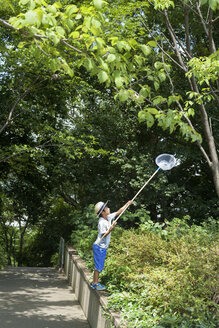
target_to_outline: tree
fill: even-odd
[[[21,0],[18,15],[13,17],[8,21],[1,18],[0,23],[4,26],[19,33],[23,40],[20,47],[29,47],[36,57],[43,53],[50,69],[56,74],[64,70],[71,78],[82,65],[93,75],[98,77],[99,81],[115,88],[121,102],[131,98],[141,107],[139,114],[140,121],[146,120],[150,128],[155,122],[164,129],[169,129],[170,133],[178,129],[186,139],[196,142],[211,170],[216,191],[219,196],[219,164],[214,135],[208,118],[214,117],[214,107],[218,105],[217,85],[218,55],[215,44],[217,40],[213,28],[218,22],[216,14],[218,6],[218,0],[204,1],[179,1],[175,7],[173,1],[164,1],[158,0],[138,2],[134,5],[132,1],[128,2],[118,2],[126,5],[130,4],[132,10],[131,15],[141,22],[140,33],[137,37],[124,39],[121,30],[115,32],[109,29],[108,20],[110,8],[104,6],[105,2],[101,0],[94,0],[92,6],[83,1],[80,7],[67,1],[63,2],[53,2]],[[184,91],[180,90],[176,76],[187,80]],[[200,24],[204,28],[200,39],[197,34],[197,28]],[[196,118],[192,118],[195,113],[198,121],[203,125],[195,124]],[[151,24],[148,14],[153,15],[154,19]],[[167,90],[167,84],[170,91],[168,95],[161,90]],[[178,29],[179,24],[184,29]],[[203,58],[203,49],[206,54]]]
[[[17,47],[19,40],[13,38],[8,31],[1,28],[0,33],[2,34],[0,76],[1,100],[1,118],[0,139],[1,149],[0,153],[1,181],[0,188],[2,203],[0,214],[1,240],[9,265],[14,264],[22,265],[25,259],[23,253],[24,243],[26,239],[25,235],[44,220],[48,213],[52,198],[56,203],[56,198],[61,196],[71,201],[71,205],[74,204],[73,208],[78,207],[78,202],[72,196],[72,189],[70,183],[75,186],[75,177],[72,169],[73,163],[78,158],[82,157],[84,150],[94,156],[99,152],[92,149],[95,141],[92,137],[72,136],[68,114],[71,106],[70,99],[74,97],[74,93],[77,85],[69,84],[64,75],[54,76],[48,71],[45,61],[35,62],[33,55],[29,50]],[[68,163],[62,170],[62,162],[65,158]]]
[[[182,118],[174,105],[182,104],[189,88],[182,69],[171,68],[170,57],[177,60],[167,42],[162,41],[166,54],[160,54],[157,37],[148,33],[159,25],[164,34],[168,33],[161,15],[154,15],[154,8],[145,2],[132,2],[114,1],[110,7],[99,7],[96,1],[93,7],[81,0],[82,9],[66,2],[46,4],[39,0],[35,2],[21,1],[21,7],[17,5],[1,9],[1,25],[0,32],[2,36],[0,69],[1,107],[1,136],[0,141],[1,193],[4,203],[1,208],[1,239],[8,254],[8,262],[34,263],[28,254],[29,244],[37,253],[40,264],[48,262],[61,233],[61,225],[66,238],[78,225],[78,213],[98,198],[105,200],[106,192],[114,209],[133,196],[155,169],[154,159],[159,153],[168,151],[176,154],[182,164],[169,174],[159,174],[137,200],[136,207],[145,209],[137,213],[133,222],[126,217],[124,224],[129,227],[151,215],[155,221],[187,214],[198,222],[210,216],[216,217],[217,202],[210,183],[211,178],[205,162],[191,143],[186,143],[178,132],[177,125],[187,139],[200,140],[199,134],[190,129],[185,121],[178,121]],[[46,34],[52,31],[55,35],[62,18],[66,24],[69,19],[75,24],[71,31],[80,34],[80,39],[67,39],[70,32],[65,25],[66,36],[56,43]],[[40,16],[41,10],[50,23],[42,23],[35,32],[29,33],[32,18]],[[178,15],[168,10],[175,29],[182,21],[180,6]],[[201,133],[199,112],[194,117],[189,116],[195,128]],[[191,112],[192,102],[196,101],[197,95],[190,92],[186,111]],[[205,49],[204,38],[196,43],[195,55]],[[194,40],[198,39],[198,24],[194,23],[191,35]],[[16,17],[9,22],[9,16],[18,14],[19,24],[29,25],[14,27],[11,23],[16,24]],[[205,104],[212,116],[216,110],[210,102]],[[175,95],[169,95],[170,84],[174,83]],[[62,220],[62,210],[69,220]],[[27,14],[25,5],[31,6]],[[153,21],[146,19],[151,16],[155,17]],[[207,146],[204,140],[200,147]],[[21,18],[28,18],[25,24]],[[160,125],[167,130],[160,131]],[[141,124],[137,119],[138,110]],[[99,36],[95,34],[99,28]]]

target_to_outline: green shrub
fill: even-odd
[[[74,248],[77,249],[80,256],[82,258],[86,261],[88,268],[92,269],[94,268],[93,255],[92,250],[92,246],[97,237],[97,230],[93,230],[89,227],[85,227],[85,225],[83,230],[73,232],[71,236],[71,242]]]
[[[57,251],[57,253],[53,254],[51,257],[50,261],[53,267],[58,268],[59,268],[59,263],[60,265],[59,261],[60,263],[60,255]]]
[[[0,244],[0,269],[1,269],[7,264],[7,260],[6,253]]]
[[[151,221],[143,223],[137,230],[131,230],[127,231],[117,227],[112,234],[112,240],[109,248],[105,265],[101,278],[106,285],[111,295],[109,305],[112,309],[121,311],[123,318],[124,327],[141,327],[172,328],[176,327],[189,328],[211,328],[216,327],[217,293],[217,261],[218,245],[216,223],[212,221],[207,223],[202,226],[188,225],[188,217],[182,220],[176,219],[163,225],[155,224]],[[96,237],[97,232],[88,230],[77,233],[73,236],[81,255],[89,260],[90,268],[92,264],[92,244]]]

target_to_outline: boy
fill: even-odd
[[[112,220],[116,218],[125,208],[132,204],[132,201],[129,201],[122,207],[116,212],[110,214],[110,209],[107,205],[108,201],[106,203],[98,202],[95,206],[95,211],[99,217],[98,228],[98,236],[93,246],[93,253],[95,268],[93,278],[93,282],[91,283],[91,287],[97,290],[104,290],[105,286],[98,283],[99,277],[99,273],[103,270],[107,251],[107,249],[110,243],[111,233],[115,226],[116,226],[117,222],[111,224]],[[101,238],[104,236],[103,240]]]

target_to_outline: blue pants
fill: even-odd
[[[106,256],[107,250],[106,248],[102,248],[98,245],[97,244],[93,244],[93,255],[95,267],[95,271],[96,270],[100,272],[103,270]]]

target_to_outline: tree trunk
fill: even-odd
[[[210,126],[209,122],[209,118],[206,110],[204,104],[199,104],[199,107],[201,115],[202,124],[206,142],[208,147],[208,154],[201,145],[199,141],[197,143],[205,158],[211,170],[214,184],[216,192],[219,198],[219,160],[216,147],[215,141],[213,136],[213,132]],[[173,28],[169,20],[168,11],[164,9],[164,13],[166,21],[166,25],[171,37],[174,47],[173,47],[179,63],[184,71],[188,71],[187,63],[184,60],[182,56],[177,38]],[[189,36],[189,8],[186,4],[185,8],[185,36],[187,49],[187,53],[191,56],[191,52]],[[210,49],[213,53],[215,49],[214,42],[212,32],[212,28],[211,24],[208,31],[206,26],[204,25],[206,33],[208,36],[211,45]],[[200,94],[198,84],[194,77],[190,78],[188,76],[188,81],[191,87],[191,90],[196,92],[196,93]],[[199,9],[200,17],[202,18],[200,10]],[[212,10],[211,12],[211,22],[212,20]]]
[[[23,246],[24,232],[23,230],[20,234],[19,248],[18,259],[18,266],[21,266],[22,264],[22,260]]]

